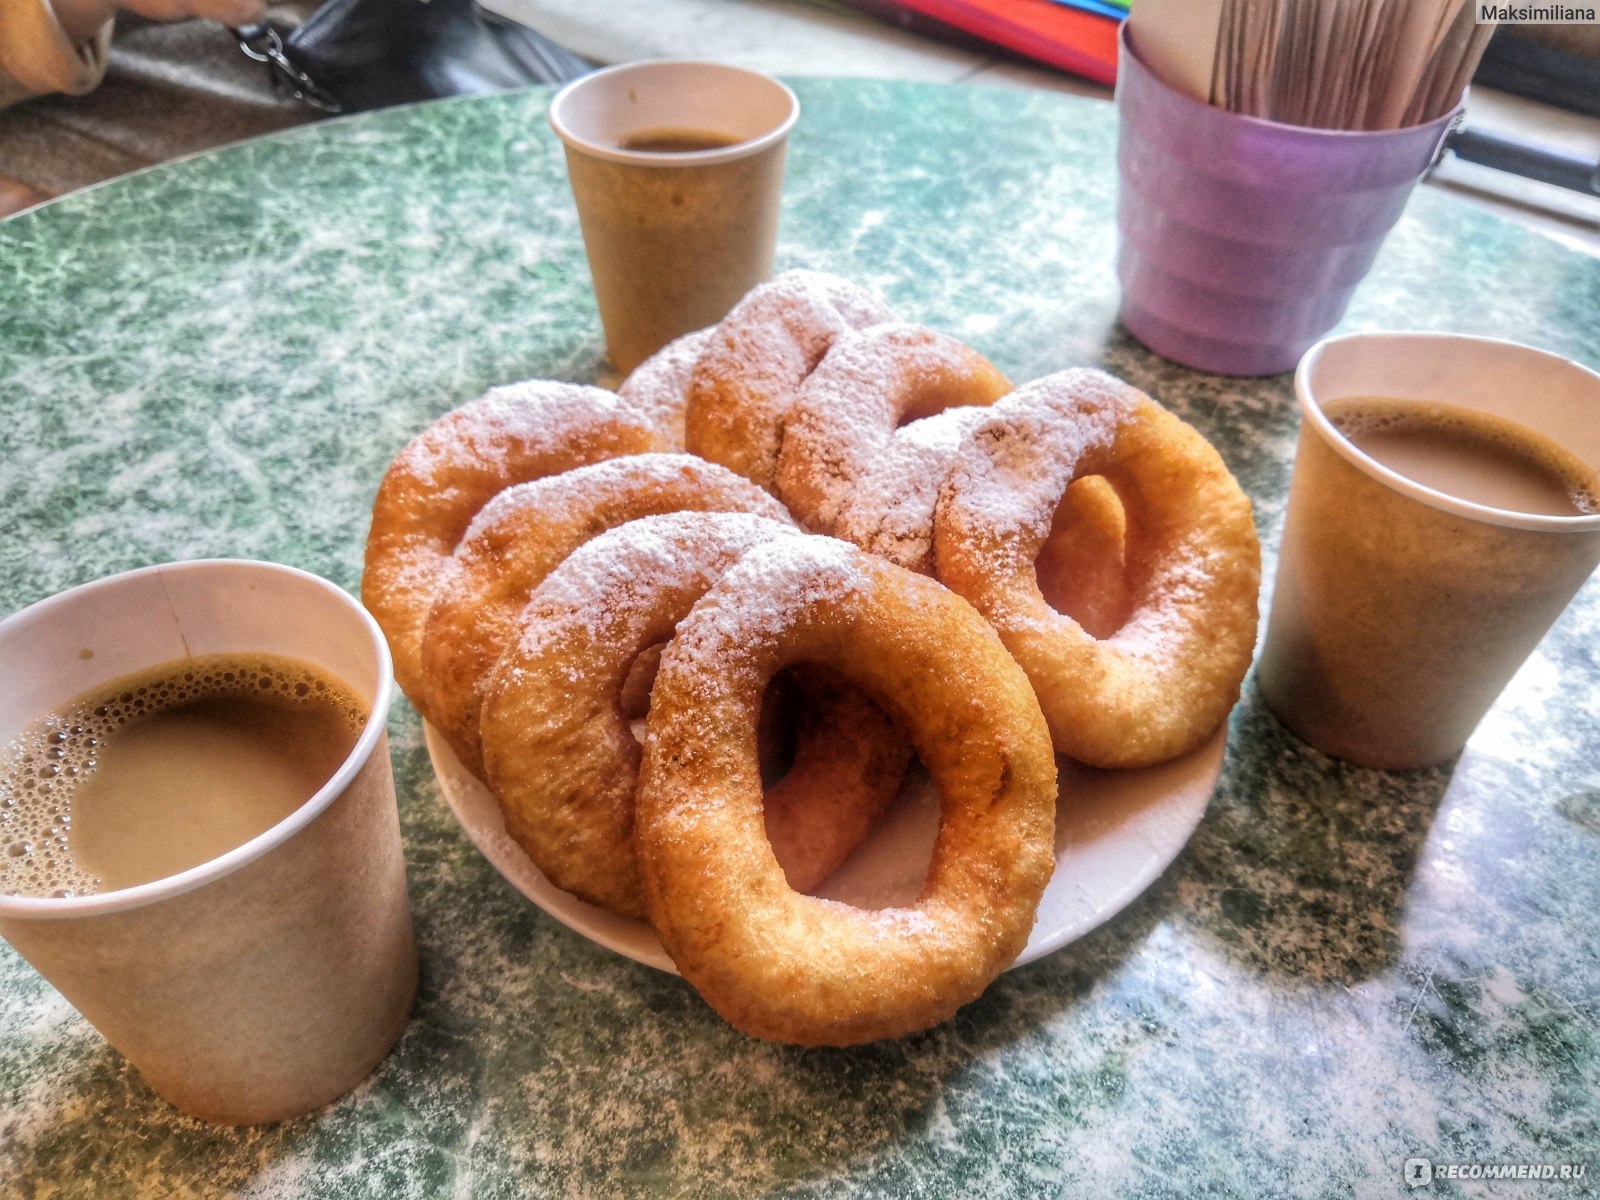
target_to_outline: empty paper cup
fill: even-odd
[[[798,102],[789,88],[761,73],[717,63],[667,60],[626,64],[587,75],[566,86],[553,100],[548,117],[564,148],[611,364],[625,374],[675,337],[717,323],[749,289],[770,277],[773,265],[787,136],[798,115]]]
[[[1122,291],[1121,318],[1130,332],[1153,351],[1178,363],[1224,375],[1264,375],[1290,370],[1317,339],[1336,325],[1419,179],[1433,162],[1457,113],[1395,131],[1342,131],[1294,126],[1238,115],[1198,101],[1164,84],[1139,57],[1124,26],[1116,91],[1119,119],[1118,273]]]
[[[313,796],[265,831],[190,869],[116,890],[64,897],[0,895],[0,933],[130,1061],[157,1092],[183,1111],[222,1124],[263,1123],[291,1118],[333,1100],[363,1079],[392,1047],[408,1020],[418,977],[385,724],[393,692],[389,651],[375,621],[347,594],[322,579],[288,567],[259,562],[211,560],[151,567],[91,583],[46,599],[0,622],[0,661],[8,685],[0,693],[0,746],[11,744],[40,717],[112,682],[156,667],[209,655],[268,656],[296,660],[341,684],[367,712],[349,754]]]

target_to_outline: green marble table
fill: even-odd
[[[1592,580],[1452,768],[1391,775],[1332,762],[1281,731],[1246,684],[1219,791],[1187,850],[1142,898],[1096,934],[1002,979],[945,1027],[889,1044],[825,1053],[761,1044],[730,1030],[681,982],[598,949],[530,907],[475,851],[440,801],[413,711],[399,704],[391,728],[425,981],[412,1026],[372,1079],[331,1108],[282,1127],[223,1131],[177,1116],[16,956],[0,945],[0,1195],[324,1197],[1401,1195],[1404,1160],[1587,1163],[1584,1183],[1434,1184],[1420,1195],[1568,1196],[1600,1191],[1600,582]],[[416,107],[308,128],[126,179],[0,224],[0,605],[6,611],[96,576],[162,560],[213,555],[275,558],[357,588],[368,507],[389,456],[434,416],[497,382],[530,376],[591,380],[600,364],[598,325],[559,152],[538,93]],[[1103,104],[1019,91],[802,80],[779,263],[833,270],[880,289],[903,315],[963,336],[1020,380],[1074,364],[1100,364],[1152,392],[1212,437],[1252,497],[1272,565],[1297,425],[1288,377],[1236,382],[1172,367],[1134,344],[1115,322],[1113,112]],[[1600,263],[1425,190],[1392,236],[1344,327],[1448,329],[1521,339],[1600,364]]]

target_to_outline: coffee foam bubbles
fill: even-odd
[[[147,716],[210,697],[253,695],[282,702],[329,705],[358,732],[368,715],[348,689],[333,685],[315,669],[288,660],[217,654],[171,663],[106,685],[39,718],[0,752],[0,894],[61,898],[95,894],[103,882],[86,871],[74,859],[71,848],[72,802],[76,787],[97,769],[101,753],[118,729]]]

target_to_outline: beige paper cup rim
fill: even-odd
[[[1361,389],[1344,388],[1336,395],[1316,395],[1313,380],[1326,355],[1362,343],[1391,343],[1396,353],[1416,352],[1428,347],[1448,354],[1470,350],[1482,354],[1504,355],[1508,366],[1513,359],[1523,359],[1525,370],[1539,369],[1567,375],[1577,384],[1584,384],[1593,396],[1593,419],[1600,428],[1600,374],[1569,358],[1514,341],[1470,335],[1422,331],[1348,333],[1322,339],[1305,352],[1295,372],[1294,385],[1302,415],[1334,451],[1358,469],[1401,494],[1433,508],[1482,523],[1511,528],[1566,534],[1600,532],[1600,513],[1567,516],[1516,512],[1467,500],[1414,481],[1369,456],[1339,431],[1322,409],[1322,402],[1352,396],[1395,396],[1400,399],[1424,399],[1385,388],[1377,377],[1372,386]],[[1593,453],[1569,448],[1599,474],[1600,464]],[[1452,404],[1448,382],[1429,398]],[[1495,413],[1534,428],[1532,423],[1512,413]]]
[[[636,166],[679,167],[708,166],[752,156],[783,140],[795,125],[799,114],[799,100],[788,86],[766,73],[711,60],[662,58],[619,64],[586,74],[565,85],[552,100],[547,114],[552,129],[566,146],[599,159]],[[676,152],[631,151],[586,135],[576,127],[576,111],[586,90],[616,84],[620,78],[635,74],[643,77],[694,72],[717,75],[771,91],[787,107],[776,125],[767,126],[732,145],[698,151]]]
[[[377,660],[377,686],[366,721],[353,748],[338,769],[314,795],[281,822],[221,856],[168,877],[129,887],[92,895],[62,898],[0,895],[0,918],[62,919],[129,911],[190,892],[231,874],[288,841],[317,818],[341,795],[372,755],[385,728],[395,689],[391,656],[385,639],[373,616],[343,589],[318,575],[291,566],[259,560],[212,558],[151,565],[82,584],[33,603],[0,621],[0,640],[20,624],[32,621],[52,608],[65,606],[92,592],[117,587],[137,578],[181,572],[233,568],[292,577],[319,588],[355,615],[368,634]]]

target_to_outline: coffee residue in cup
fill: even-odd
[[[743,140],[739,136],[712,130],[685,128],[654,128],[631,133],[619,141],[619,148],[626,151],[649,153],[690,153],[723,148],[737,144]]]

